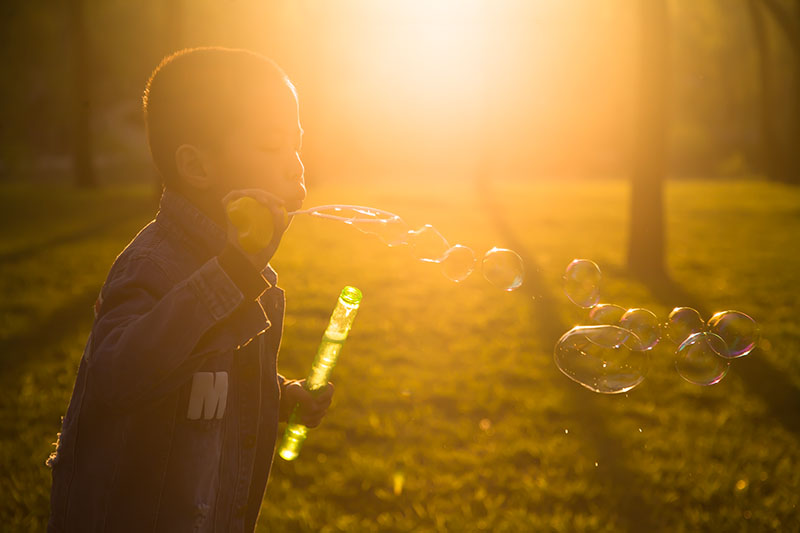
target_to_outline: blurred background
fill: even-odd
[[[643,10],[635,0],[573,1],[341,1],[117,1],[72,0],[55,4],[45,1],[3,2],[0,36],[6,74],[0,130],[0,175],[4,179],[69,177],[75,158],[90,157],[98,182],[145,178],[148,160],[143,140],[140,98],[147,76],[164,55],[184,47],[213,44],[254,49],[275,59],[296,83],[301,99],[302,119],[310,133],[303,151],[310,179],[371,174],[371,179],[390,179],[394,175],[464,179],[483,163],[501,177],[610,176],[629,169],[632,141],[637,135],[635,116],[637,92],[643,77],[663,76],[663,103],[668,119],[666,167],[676,176],[738,176],[760,174],[786,181],[796,181],[800,119],[797,79],[799,41],[797,3],[786,0],[715,2],[645,2]],[[74,154],[76,145],[90,155]]]
[[[798,0],[498,0],[170,0],[33,0],[0,2],[0,51],[4,73],[0,101],[0,518],[12,531],[41,531],[48,517],[49,472],[44,465],[65,411],[92,318],[91,307],[115,257],[156,211],[161,187],[146,146],[141,107],[144,83],[163,56],[185,47],[215,45],[253,49],[277,60],[298,89],[309,206],[331,203],[371,205],[398,213],[415,228],[432,222],[450,242],[472,246],[480,256],[494,245],[512,248],[525,260],[525,284],[512,294],[493,289],[477,272],[457,285],[436,270],[345,226],[298,217],[274,261],[289,300],[279,368],[291,378],[305,375],[338,292],[345,283],[361,287],[365,300],[333,380],[338,384],[332,410],[293,464],[276,459],[258,527],[269,531],[800,531],[800,304],[800,258],[795,240],[800,232],[800,6]],[[674,306],[694,306],[705,319],[726,308],[745,311],[761,324],[761,338],[754,353],[732,363],[725,379],[709,388],[686,383],[675,371],[675,346],[664,341],[652,351],[648,378],[631,393],[609,396],[592,393],[564,377],[553,364],[553,345],[564,332],[588,318],[562,294],[563,268],[576,256],[595,260],[603,270],[602,302],[651,309],[663,320]]]

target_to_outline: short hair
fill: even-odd
[[[208,146],[219,141],[234,125],[237,117],[244,111],[243,106],[248,89],[275,86],[276,82],[296,94],[294,86],[280,67],[267,57],[248,50],[218,47],[201,47],[181,50],[163,59],[148,79],[143,96],[143,108],[148,144],[155,164],[166,186],[176,182],[178,178],[174,152],[183,143]]]

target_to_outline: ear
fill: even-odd
[[[211,187],[212,183],[211,174],[208,161],[205,153],[195,146],[188,144],[182,144],[175,150],[175,161],[178,175],[182,181],[194,188],[205,190]]]

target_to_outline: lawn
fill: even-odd
[[[800,258],[795,241],[800,232],[800,189],[755,181],[674,181],[667,186],[668,262],[674,285],[654,287],[631,277],[624,268],[629,189],[624,181],[548,181],[491,183],[479,191],[472,182],[326,185],[313,187],[306,204],[347,203],[377,206],[400,214],[414,226],[432,222],[451,242],[471,246],[481,254],[494,245],[515,248],[526,261],[527,283],[510,294],[488,285],[477,273],[458,285],[446,280],[434,265],[414,261],[404,250],[385,247],[378,240],[336,223],[298,217],[274,261],[287,295],[287,318],[279,365],[285,376],[300,377],[307,371],[340,288],[350,283],[364,291],[362,307],[333,378],[337,387],[332,409],[320,428],[312,431],[297,461],[276,460],[258,526],[261,531],[648,531],[726,531],[800,528],[800,319]],[[48,514],[49,472],[44,465],[66,406],[92,318],[91,305],[115,255],[155,213],[151,187],[109,187],[98,192],[4,184],[0,188],[0,267],[3,299],[0,303],[0,521],[11,530],[41,530]],[[560,334],[586,318],[562,293],[559,277],[574,257],[592,258],[604,269],[603,301],[650,309],[663,318],[674,305],[693,305],[707,313],[733,308],[754,316],[763,328],[758,350],[734,364],[724,381],[708,388],[688,384],[675,373],[670,345],[655,348],[646,381],[628,394],[607,396],[591,393],[563,376],[553,365],[552,349]]]

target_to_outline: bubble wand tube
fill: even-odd
[[[327,384],[340,352],[354,321],[362,296],[360,290],[351,286],[346,286],[342,290],[319,347],[311,369],[305,382],[305,388],[312,393],[324,388]],[[296,405],[284,433],[283,439],[279,448],[279,456],[288,461],[294,460],[299,454],[300,449],[307,436],[308,428],[298,421],[298,410]]]

